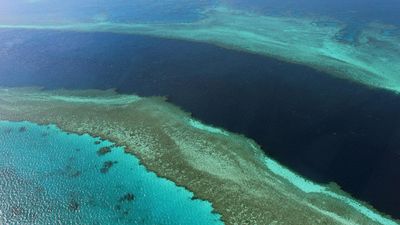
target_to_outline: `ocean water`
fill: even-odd
[[[53,126],[41,126],[27,122],[14,122],[0,121],[0,128],[0,196],[0,224],[152,224],[223,224],[220,220],[220,216],[213,213],[211,203],[199,200],[192,200],[193,194],[181,187],[177,187],[173,182],[158,177],[153,173],[146,170],[133,155],[125,154],[122,147],[114,147],[112,143],[85,135],[68,134]],[[103,147],[111,147],[102,152],[98,151]]]
[[[16,24],[20,23],[43,22],[48,21],[66,23],[75,21],[98,22],[106,21],[125,22],[144,22],[148,23],[169,22],[185,22],[198,20],[203,17],[198,13],[207,7],[216,3],[216,0],[189,1],[185,0],[166,0],[162,2],[154,0],[142,0],[128,1],[124,0],[104,1],[100,0],[70,1],[16,0],[17,1],[4,0],[0,11],[0,18],[2,22],[12,23]]]
[[[77,89],[98,88],[103,89],[114,88],[123,93],[135,93],[142,96],[165,95],[169,101],[192,113],[195,118],[250,137],[262,146],[266,153],[300,174],[320,183],[335,182],[352,195],[370,203],[378,209],[400,218],[400,197],[397,193],[400,188],[400,171],[398,167],[400,160],[400,131],[400,96],[389,91],[375,89],[319,72],[304,66],[292,64],[256,55],[219,48],[212,45],[134,35],[95,33],[32,31],[1,31],[0,44],[4,50],[0,55],[0,83],[7,86],[22,86],[37,85],[52,89],[62,88]],[[15,43],[8,44],[6,40],[19,40]]]
[[[79,1],[13,0],[4,0],[0,9],[0,86],[15,87],[38,85],[50,89],[64,88],[75,89],[97,88],[102,89],[115,88],[122,93],[133,93],[143,96],[163,95],[174,104],[193,114],[196,119],[246,136],[255,140],[267,154],[292,170],[314,181],[325,184],[333,181],[351,195],[372,205],[379,210],[400,220],[400,96],[399,66],[400,4],[398,0],[250,0],[168,0],[164,1],[148,0],[118,0],[114,1],[92,0]],[[248,53],[253,44],[257,46],[257,41],[289,45],[293,55],[307,56],[316,53],[317,57],[308,60],[329,59],[336,63],[354,66],[373,73],[365,77],[367,82],[360,84],[352,75],[350,66],[343,80],[329,74],[307,67],[307,60],[294,64],[263,56]],[[268,23],[258,22],[265,15],[266,20],[280,18],[297,23],[298,27],[282,23],[288,27],[278,27],[278,32],[264,32],[271,28]],[[149,30],[158,29],[169,34],[147,33],[161,38],[132,34],[137,27],[123,26],[137,24]],[[45,27],[49,25],[72,25],[70,31],[56,31]],[[323,34],[336,27],[340,27],[332,36]],[[311,30],[301,30],[302,26],[309,23],[313,25]],[[224,45],[238,37],[245,40]],[[304,33],[309,34],[310,42],[304,42]],[[286,35],[275,39],[270,33]],[[174,39],[201,41],[209,43],[197,43]],[[88,24],[97,24],[99,30],[90,26],[83,28]],[[241,29],[251,35],[239,36]],[[215,43],[227,48],[215,47]],[[173,31],[181,29],[175,36]],[[81,29],[86,32],[72,32]]]

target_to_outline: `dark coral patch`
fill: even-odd
[[[35,187],[35,192],[38,193],[42,193],[46,190],[42,187],[40,185],[39,187]]]
[[[124,195],[119,199],[119,202],[126,202],[124,201],[130,202],[134,200],[135,200],[135,195],[131,193],[128,193]]]
[[[79,204],[76,200],[72,199],[68,202],[68,209],[72,211],[76,211],[79,210],[80,205]]]
[[[104,174],[109,172],[109,170],[113,165],[117,163],[117,161],[105,161],[103,164],[103,166],[100,170],[100,172]]]
[[[110,147],[104,147],[100,148],[97,152],[98,157],[99,156],[102,156],[111,152],[112,151]]]
[[[23,214],[23,209],[21,207],[17,206],[13,206],[12,208],[11,206],[11,212],[13,216],[19,216]]]
[[[27,128],[23,126],[24,127],[20,127],[19,130],[19,132],[26,132],[27,130]]]
[[[4,133],[9,134],[13,131],[12,130],[11,128],[6,128],[5,130],[4,128]]]
[[[102,142],[98,140],[94,142],[96,145],[102,144],[100,143]]]
[[[76,171],[72,173],[69,175],[69,176],[73,178],[79,177],[82,173],[81,171]]]
[[[133,151],[129,148],[125,147],[124,149],[124,153],[129,154],[134,154],[132,153]]]

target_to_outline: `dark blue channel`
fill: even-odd
[[[375,207],[400,219],[400,131],[400,97],[388,91],[374,89],[325,74],[306,67],[251,54],[219,48],[212,45],[131,35],[112,34],[10,30],[1,30],[0,35],[0,86],[44,86],[49,89],[60,88],[82,89],[87,88],[115,88],[122,93],[135,93],[143,96],[164,95],[173,103],[192,113],[194,117],[206,122],[247,136],[256,140],[268,154],[300,174],[322,183],[334,181],[353,196],[371,203]]]

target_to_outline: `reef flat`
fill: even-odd
[[[0,28],[7,29],[41,29],[64,30],[87,32],[109,32],[131,34],[141,34],[167,38],[206,42],[229,48],[265,55],[287,61],[306,65],[329,73],[339,77],[364,84],[372,87],[388,89],[396,92],[400,91],[400,79],[398,75],[400,71],[400,37],[395,26],[377,23],[371,23],[365,26],[356,37],[354,42],[347,42],[337,38],[346,27],[346,25],[329,18],[272,16],[260,15],[219,6],[210,8],[202,12],[202,19],[194,22],[146,23],[117,23],[112,21],[92,22],[58,22],[46,21],[40,24],[21,23],[15,24],[5,24],[0,22]]]
[[[195,193],[195,197],[210,201],[215,211],[219,213],[226,224],[398,224],[394,220],[381,215],[370,207],[347,196],[334,188],[317,185],[298,176],[264,154],[254,141],[215,127],[211,127],[193,119],[186,113],[159,97],[149,98],[117,94],[113,91],[99,91],[95,90],[81,91],[44,91],[32,88],[20,89],[4,89],[0,90],[0,120],[19,121],[29,121],[40,124],[55,124],[64,131],[82,134],[87,134],[109,140],[124,148],[127,153],[134,154],[150,170]]]

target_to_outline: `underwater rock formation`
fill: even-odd
[[[107,147],[102,147],[97,151],[97,155],[101,156],[106,155],[106,154],[111,152],[112,151],[110,147],[106,146]]]
[[[119,202],[123,202],[125,201],[130,202],[134,200],[135,198],[134,194],[130,193],[128,193],[126,194],[119,199]]]
[[[110,168],[114,166],[115,163],[116,165],[117,161],[106,161],[103,163],[103,167],[100,170],[100,172],[104,174],[109,172]]]

